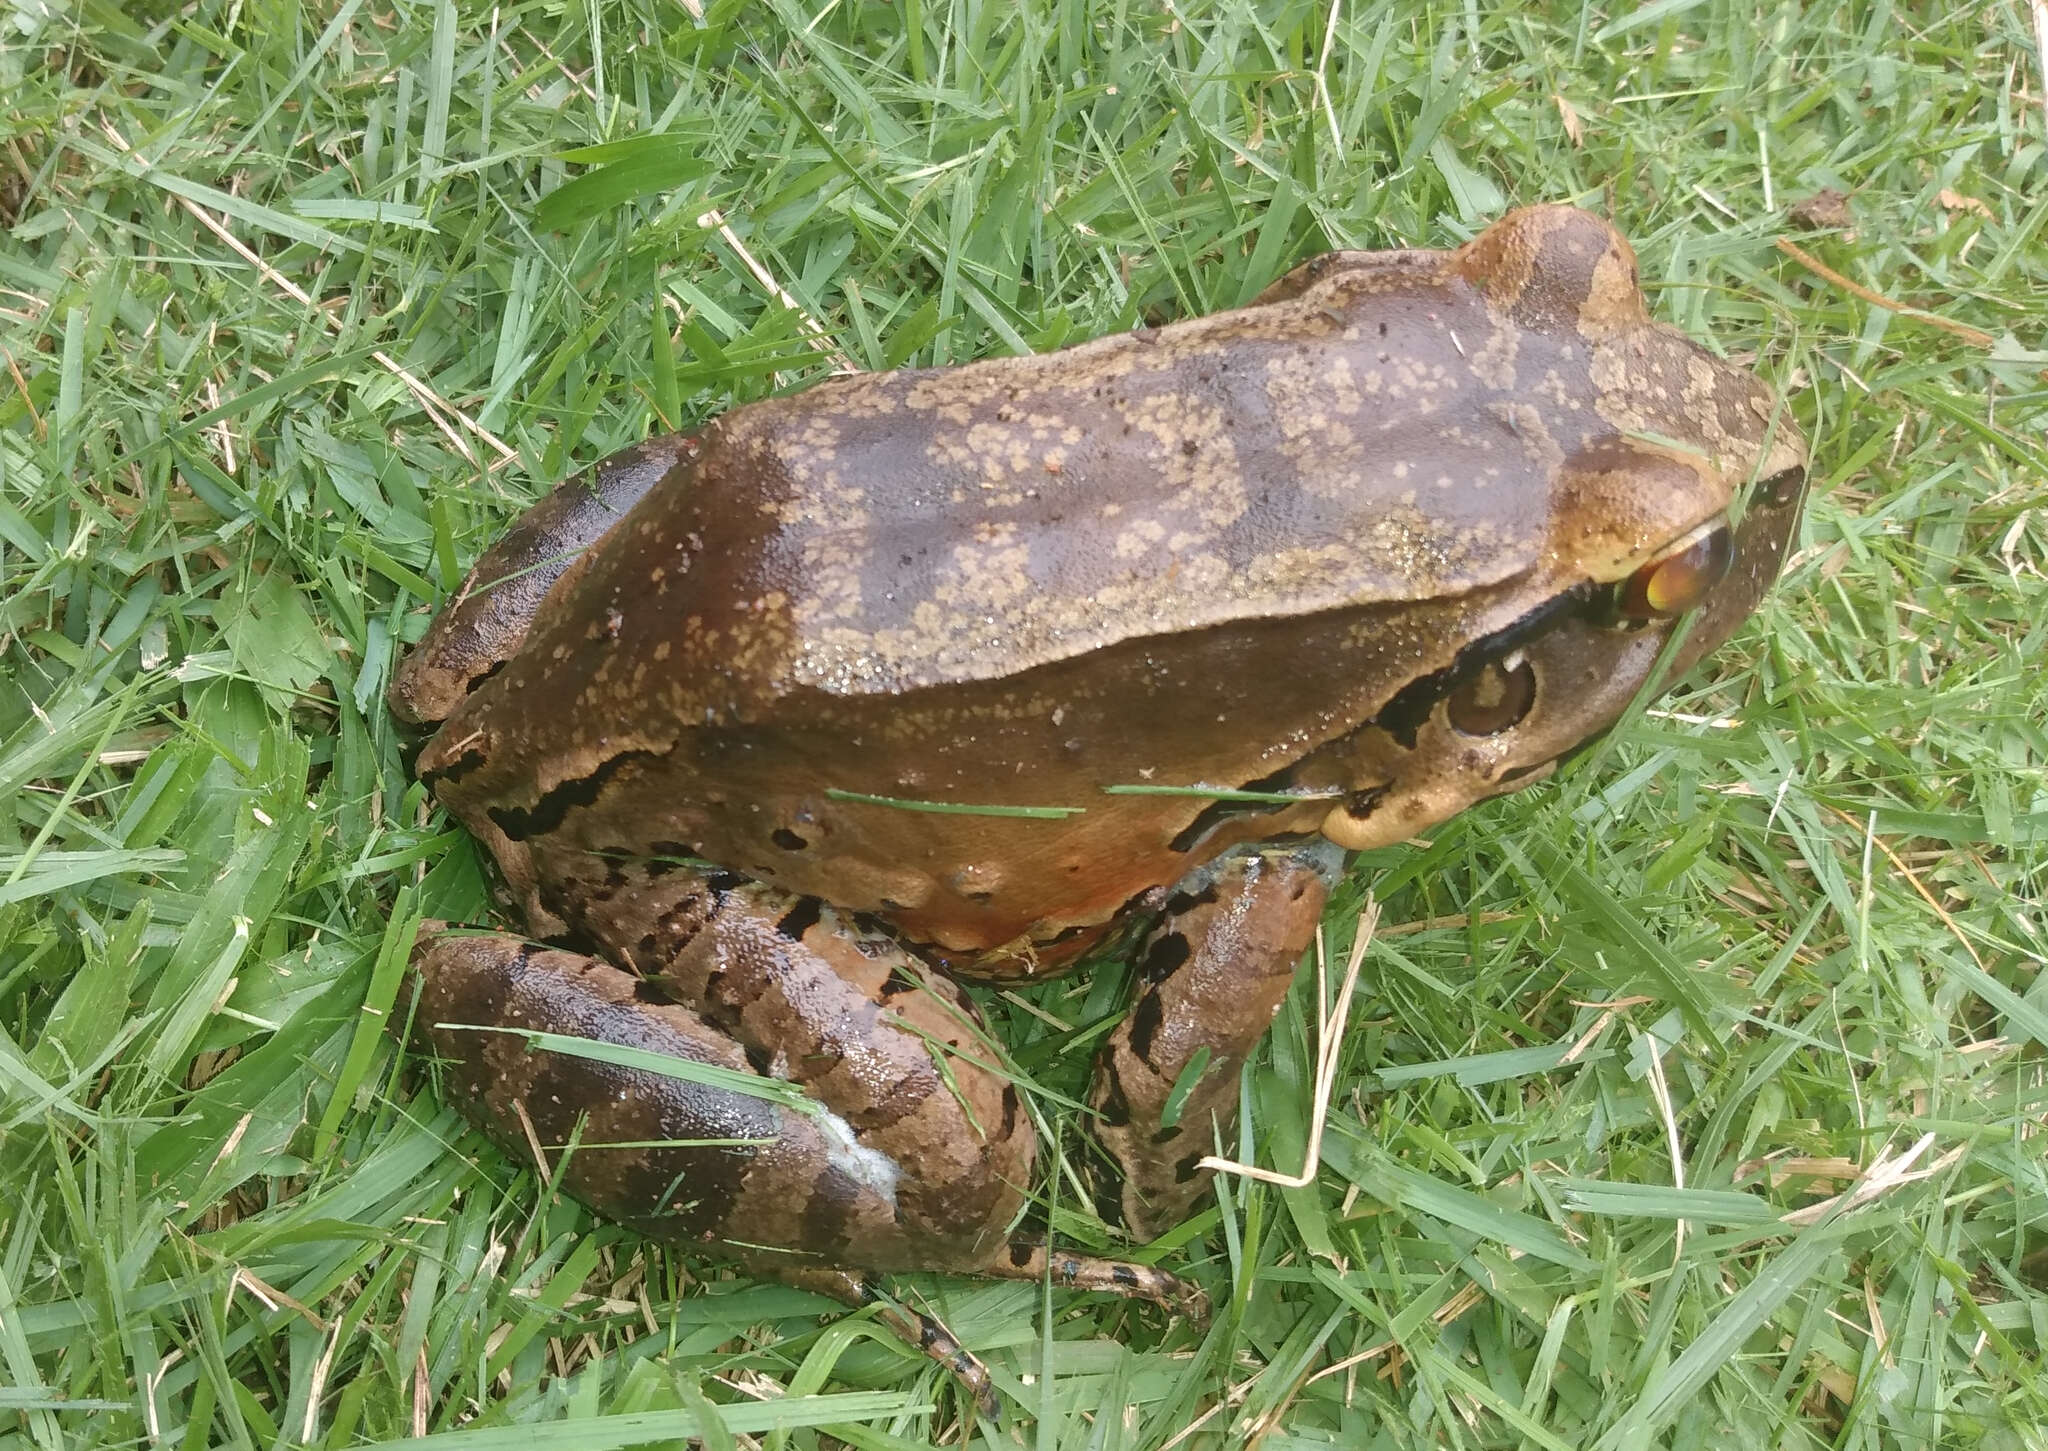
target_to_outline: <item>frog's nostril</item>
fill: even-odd
[[[1803,467],[1794,466],[1764,480],[1758,487],[1756,497],[1765,507],[1782,508],[1797,501],[1805,487],[1806,473]]]
[[[807,840],[788,828],[777,828],[771,835],[771,842],[784,850],[799,851],[806,849],[809,844]]]

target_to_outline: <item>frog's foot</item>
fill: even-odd
[[[939,1320],[901,1304],[882,1290],[873,1279],[854,1271],[779,1265],[749,1260],[758,1270],[795,1287],[821,1294],[858,1308],[877,1305],[876,1318],[900,1339],[949,1371],[973,1397],[982,1414],[993,1422],[1000,1418],[1000,1406],[989,1371]],[[970,1272],[983,1277],[1041,1282],[1049,1278],[1054,1285],[1147,1300],[1201,1322],[1209,1318],[1210,1302],[1206,1291],[1191,1282],[1150,1266],[1057,1251],[1037,1243],[1020,1241],[1010,1244],[996,1262]]]
[[[986,1277],[1035,1281],[1049,1279],[1055,1285],[1146,1300],[1199,1321],[1206,1321],[1211,1311],[1208,1293],[1191,1281],[1155,1267],[1101,1257],[1073,1254],[1028,1241],[1015,1241],[998,1261],[975,1272]]]
[[[1104,1186],[1104,1217],[1119,1216],[1133,1234],[1148,1240],[1181,1221],[1207,1189],[1214,1172],[1196,1167],[1218,1135],[1227,1142],[1235,1132],[1241,1065],[1265,1033],[1285,996],[1341,866],[1342,852],[1321,842],[1290,853],[1246,852],[1225,856],[1182,884],[1139,951],[1137,1002],[1098,1055],[1089,1102],[1097,1113],[1096,1136],[1119,1170],[1118,1182]]]
[[[619,452],[567,480],[523,513],[496,544],[481,555],[394,677],[386,698],[395,716],[415,724],[441,721],[518,649],[549,590],[612,525],[659,482],[690,462],[698,450],[695,437],[661,436]]]
[[[964,1347],[940,1320],[900,1304],[880,1289],[873,1280],[854,1272],[834,1269],[777,1267],[768,1272],[789,1285],[833,1298],[854,1307],[878,1306],[876,1319],[907,1344],[946,1369],[968,1391],[983,1416],[992,1422],[1000,1419],[1000,1404],[987,1366]]]

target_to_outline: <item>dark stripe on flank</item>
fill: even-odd
[[[821,905],[817,898],[805,897],[797,900],[794,906],[776,922],[776,929],[782,935],[794,941],[800,941],[810,929],[817,925],[821,918]]]
[[[1187,962],[1192,955],[1192,948],[1184,932],[1172,931],[1160,934],[1146,949],[1140,969],[1147,982],[1155,985],[1163,981]]]
[[[1150,1051],[1155,1036],[1163,1021],[1163,1003],[1158,991],[1147,991],[1141,997],[1132,1014],[1130,1044],[1135,1056],[1146,1062],[1151,1062]]]
[[[826,1252],[844,1247],[849,1242],[853,1215],[860,1198],[860,1187],[857,1181],[837,1167],[828,1165],[815,1176],[802,1218],[802,1242],[807,1249]]]
[[[420,773],[420,781],[432,791],[439,783],[455,783],[486,763],[486,757],[481,751],[471,748],[445,767]]]
[[[557,830],[570,811],[594,803],[606,784],[627,765],[658,758],[656,752],[634,750],[623,752],[605,761],[588,776],[565,782],[544,793],[532,808],[494,807],[488,810],[489,817],[510,840],[521,841]]]

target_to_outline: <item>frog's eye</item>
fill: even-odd
[[[1536,690],[1536,671],[1518,651],[1499,660],[1489,662],[1475,675],[1458,686],[1445,699],[1446,718],[1454,729],[1467,736],[1492,736],[1515,726],[1527,715],[1534,701]]]
[[[1618,589],[1615,608],[1621,619],[1639,621],[1676,616],[1696,606],[1727,573],[1734,558],[1733,534],[1724,521],[1705,525],[1654,560],[1638,568]]]

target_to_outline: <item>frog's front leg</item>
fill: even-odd
[[[1121,1176],[1106,1195],[1134,1235],[1149,1240],[1185,1218],[1214,1175],[1196,1163],[1235,1134],[1241,1069],[1280,1007],[1342,867],[1342,850],[1322,841],[1291,851],[1248,851],[1223,857],[1179,886],[1139,951],[1135,1006],[1099,1054],[1089,1101],[1098,1114],[1096,1134]]]
[[[396,717],[413,724],[439,722],[519,648],[548,590],[646,493],[697,455],[695,436],[657,436],[612,455],[566,480],[525,511],[477,561],[393,677],[386,699]]]

